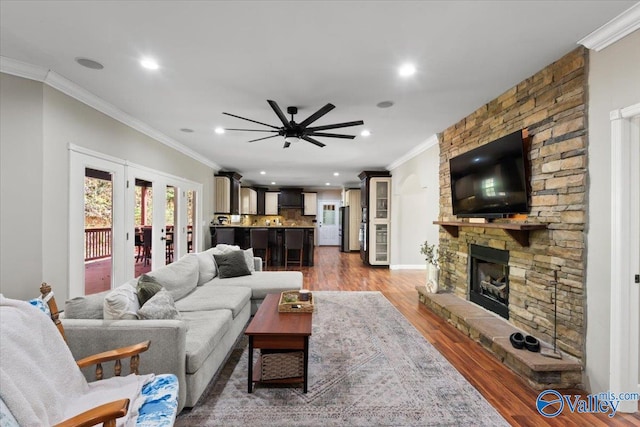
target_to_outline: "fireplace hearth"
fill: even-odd
[[[497,314],[506,319],[510,318],[508,306],[509,302],[509,252],[505,250],[501,250],[479,245],[470,244],[469,249],[468,280],[469,300]]]

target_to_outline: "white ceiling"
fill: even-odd
[[[577,47],[578,41],[637,2],[631,1],[187,1],[0,1],[0,55],[52,70],[220,167],[239,172],[248,183],[315,187],[353,185],[360,170],[385,168],[487,102]],[[337,107],[313,124],[319,125],[363,119],[365,125],[337,131],[358,135],[354,140],[317,138],[328,145],[322,149],[303,141],[283,150],[281,137],[249,144],[245,142],[263,134],[248,132],[213,133],[215,127],[258,129],[262,127],[221,114],[227,112],[275,125],[280,123],[265,100],[274,99],[285,112],[288,105],[299,107],[298,122],[330,101]],[[406,60],[415,63],[418,72],[408,80],[398,77],[397,68]],[[73,59],[86,56],[105,65],[100,72],[79,66]],[[143,56],[155,57],[161,66],[156,72],[140,68],[138,61]],[[394,101],[392,108],[382,109],[375,105],[382,101]],[[365,138],[358,133],[367,128],[373,134]],[[195,130],[191,134],[180,132],[181,127]]]

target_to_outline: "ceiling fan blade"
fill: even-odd
[[[307,128],[307,131],[315,132],[316,131],[333,129],[347,127],[362,125],[365,123],[361,120],[357,120],[359,121],[346,122],[334,124],[319,126],[315,127]]]
[[[326,114],[330,111],[336,107],[333,104],[329,103],[308,117],[300,123],[298,124],[303,128],[304,128],[310,124]]]
[[[330,137],[337,138],[350,139],[354,139],[356,135],[336,134],[331,133],[315,132],[306,132],[305,135],[311,136]]]
[[[246,142],[253,142],[262,140],[271,138],[279,136],[280,135],[273,135],[271,136],[264,137],[256,139],[254,139]]]
[[[267,100],[267,101],[276,114],[283,124],[285,128],[290,129],[292,127],[284,114],[276,102],[272,100]]]
[[[283,146],[283,149],[286,148],[290,147],[291,143],[286,141],[285,142]]]
[[[280,131],[276,130],[270,130],[246,129],[229,128],[225,128],[225,130],[232,131],[240,131],[259,132],[269,132],[276,133]]]
[[[279,129],[278,127],[268,124],[257,121],[239,116],[232,114],[224,112],[221,114],[224,114],[233,117],[248,121],[266,126],[270,127],[274,129]]]
[[[326,145],[310,137],[305,135],[306,136],[302,136],[302,140],[303,138],[304,140],[320,147],[324,147]]]

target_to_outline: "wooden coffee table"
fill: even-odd
[[[278,313],[278,305],[281,294],[269,294],[265,298],[245,332],[249,339],[248,366],[248,393],[252,393],[254,382],[273,383],[303,383],[303,392],[307,394],[308,370],[309,338],[312,332],[312,313]],[[253,356],[254,348],[269,350],[302,350],[304,354],[304,360],[303,377],[290,378],[264,381],[260,378],[260,370],[257,368],[254,375]]]

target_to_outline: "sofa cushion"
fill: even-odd
[[[140,319],[180,319],[181,317],[179,312],[176,308],[173,298],[169,292],[163,289],[162,289],[151,298],[138,310],[137,314]]]
[[[111,320],[129,320],[138,319],[137,311],[140,307],[135,286],[135,279],[134,279],[112,290],[105,296],[103,305],[104,311],[104,319]]]
[[[140,306],[142,306],[157,293],[163,288],[161,284],[154,278],[143,273],[138,279],[137,284],[137,295],[139,302]]]
[[[186,312],[182,314],[182,320],[186,322],[188,326],[188,331],[186,335],[186,370],[187,374],[192,374],[196,372],[222,339],[231,326],[232,320],[232,314],[230,310],[215,310],[210,311]]]
[[[218,278],[223,279],[236,277],[250,275],[251,273],[246,263],[246,258],[243,251],[233,251],[225,254],[214,254],[214,257],[218,271]]]
[[[64,317],[70,319],[103,319],[103,305],[105,296],[112,291],[108,290],[98,293],[84,296],[76,297],[65,302],[64,313]]]
[[[152,271],[147,274],[157,280],[172,296],[176,301],[188,294],[197,286],[199,271],[199,264],[197,255],[192,253],[186,255],[179,260],[168,265]]]
[[[193,292],[176,303],[176,307],[180,312],[207,311],[222,309],[227,309],[232,311],[233,318],[235,318],[249,302],[252,294],[251,289],[247,287],[231,286],[202,286],[195,289]]]
[[[232,286],[249,287],[252,291],[252,300],[263,299],[267,294],[274,293],[278,293],[288,290],[297,290],[302,288],[303,282],[303,274],[299,271],[257,271],[250,275],[225,279],[221,279],[217,277],[204,286]]]
[[[214,278],[217,274],[216,264],[213,257],[213,253],[214,249],[211,248],[203,252],[197,253],[196,255],[198,259],[199,266],[199,270],[198,287]]]

